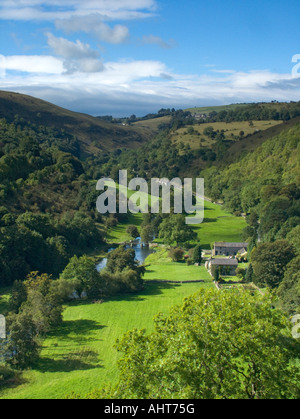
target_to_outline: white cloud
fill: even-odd
[[[171,40],[168,42],[164,41],[162,38],[154,35],[144,35],[142,39],[142,43],[150,45],[150,44],[157,45],[162,48],[165,49],[169,49],[173,47],[177,43],[173,40]]]
[[[90,48],[89,44],[85,44],[78,40],[74,43],[64,38],[56,38],[52,33],[47,33],[49,47],[53,50],[54,54],[64,59],[64,67],[67,73],[70,74],[76,72],[90,73],[95,72],[99,72],[103,70],[103,64],[99,57],[99,52],[95,51]]]
[[[121,20],[134,19],[138,19],[152,16],[157,7],[155,0],[66,0],[3,0],[0,5],[0,19],[23,20],[41,20],[50,21],[58,19],[67,19],[73,16],[84,16],[96,13],[106,17],[106,19],[116,19]]]
[[[74,43],[64,38],[59,38],[55,37],[52,33],[47,33],[48,41],[48,45],[51,47],[55,54],[61,56],[65,58],[95,58],[99,56],[99,53],[95,51],[90,48],[89,44],[85,44],[78,40]]]
[[[291,74],[279,74],[264,70],[260,71],[222,73],[199,76],[195,75],[174,74],[160,61],[145,61],[111,62],[107,63],[101,72],[92,72],[95,58],[88,56],[88,45],[82,48],[87,54],[82,52],[81,64],[74,69],[70,68],[67,76],[63,57],[57,58],[48,56],[42,57],[4,57],[8,69],[23,71],[29,71],[26,76],[20,77],[9,72],[0,81],[0,89],[12,90],[32,95],[71,109],[96,115],[110,113],[116,115],[126,115],[134,113],[140,115],[157,110],[162,107],[186,108],[198,105],[221,104],[241,102],[251,102],[277,100],[282,101],[299,100],[300,86],[300,78],[295,79]],[[71,67],[72,59],[68,59]]]
[[[32,56],[26,55],[22,56],[18,55],[19,56],[1,56],[0,63],[0,67],[2,70],[4,75],[3,78],[5,77],[7,71],[14,71],[27,73],[32,74],[45,74],[50,75],[61,74],[63,71],[63,65],[62,61],[52,56]],[[13,81],[13,76],[6,76],[12,79]]]
[[[127,27],[122,25],[116,25],[112,28],[107,24],[102,21],[106,18],[101,15],[97,13],[98,14],[92,14],[85,16],[74,16],[68,19],[60,19],[56,20],[55,24],[58,29],[63,29],[66,33],[78,32],[82,32],[89,33],[97,37],[101,41],[103,41],[114,44],[118,44],[124,42],[129,36],[129,31]]]

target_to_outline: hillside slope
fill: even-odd
[[[258,148],[264,143],[270,139],[275,137],[281,134],[287,133],[290,129],[299,124],[300,120],[300,117],[297,117],[290,120],[280,124],[273,126],[263,131],[258,132],[232,144],[228,150],[225,157],[222,162],[222,164],[229,164],[240,160],[245,154],[253,152]]]
[[[9,122],[14,121],[16,116],[39,126],[41,125],[61,130],[78,138],[81,143],[83,155],[97,154],[101,151],[111,151],[122,147],[135,148],[149,138],[149,131],[147,134],[143,128],[135,127],[125,127],[112,124],[86,114],[77,113],[62,108],[45,101],[21,94],[3,91],[0,91],[0,118],[4,118]]]
[[[284,208],[279,205],[281,211],[293,210],[293,216],[297,216],[300,211],[299,202],[293,207],[293,200],[298,201],[300,196],[300,123],[295,123],[293,127],[283,131],[273,137],[266,139],[261,145],[257,144],[255,149],[239,159],[222,167],[212,166],[201,173],[206,178],[206,190],[208,195],[214,199],[222,199],[225,203],[228,210],[235,211],[242,211],[248,213],[255,209],[258,215],[261,213],[263,208],[273,200],[283,197],[291,201]],[[278,220],[274,217],[271,222],[274,227]],[[226,157],[230,154],[230,148],[229,151]]]

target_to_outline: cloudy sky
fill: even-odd
[[[141,116],[164,107],[179,108],[207,105],[276,100],[283,101],[300,100],[300,49],[300,4],[298,0],[193,0],[0,0],[0,89],[14,91],[31,95],[73,110],[98,115],[128,116],[134,114]]]

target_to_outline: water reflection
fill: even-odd
[[[141,243],[141,239],[139,237],[136,241],[135,239],[133,246],[127,245],[126,248],[133,248],[135,251],[135,256],[136,260],[140,262],[142,264],[148,256],[154,252],[155,251],[148,246],[150,245],[145,245]],[[99,272],[105,268],[107,264],[107,258],[103,258],[101,262],[97,265],[97,268],[98,272]],[[108,253],[115,249],[116,248],[112,248],[108,250]]]

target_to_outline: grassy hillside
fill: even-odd
[[[276,102],[264,102],[256,104],[257,103],[241,103],[226,105],[197,107],[185,109],[193,114],[197,113],[209,115],[212,112],[231,111],[235,111],[242,110],[248,108],[252,106],[258,106],[269,111],[270,110],[274,111],[279,112],[283,109],[292,107],[294,103]]]
[[[10,92],[0,91],[0,118],[4,118],[10,122],[14,121],[16,115],[22,119],[38,126],[43,125],[52,128],[63,130],[67,133],[75,136],[82,144],[82,155],[97,154],[102,150],[108,151],[124,147],[136,147],[149,138],[150,134],[145,132],[142,127],[125,127],[109,123],[89,115],[73,112],[62,108],[42,100],[25,95]]]
[[[148,284],[143,292],[138,295],[125,295],[103,304],[80,303],[68,306],[64,313],[64,322],[61,328],[54,331],[44,342],[40,360],[37,366],[31,371],[25,372],[23,384],[14,389],[4,390],[0,393],[0,398],[23,399],[50,399],[61,398],[74,392],[83,396],[93,389],[101,388],[103,384],[117,381],[118,375],[117,364],[118,354],[114,346],[117,338],[121,337],[125,332],[134,328],[144,328],[151,332],[153,327],[152,318],[160,312],[167,314],[173,305],[182,303],[184,298],[194,293],[201,287],[213,287],[211,280],[204,284],[199,283],[178,285],[174,284]]]
[[[248,106],[248,104],[230,104],[230,105],[210,106],[199,107],[189,108],[185,110],[192,113],[192,114],[197,113],[205,114],[209,115],[209,113],[214,112],[219,112],[225,110],[231,110],[235,111],[236,109]]]
[[[205,129],[209,126],[213,127],[214,131],[223,131],[226,140],[235,143],[240,140],[240,132],[243,131],[245,136],[254,136],[259,130],[260,134],[259,138],[265,131],[282,124],[282,121],[254,121],[250,126],[248,121],[240,121],[238,122],[232,122],[228,123],[222,122],[215,122],[193,126],[193,132],[187,127],[181,128],[172,133],[172,141],[176,144],[182,143],[190,146],[192,150],[196,150],[202,147],[207,147],[211,148],[215,142],[215,141],[205,134]],[[273,134],[274,130],[268,132],[268,134]],[[252,140],[247,142],[252,143]]]
[[[159,130],[160,126],[163,124],[169,124],[171,121],[172,117],[170,116],[163,116],[161,117],[138,121],[134,123],[133,124],[134,127],[144,128],[143,129],[151,134],[156,134]]]
[[[270,139],[282,133],[283,135],[300,122],[300,117],[297,117],[283,123],[276,124],[275,121],[270,121],[270,123],[273,122],[270,127],[266,126],[266,129],[252,135],[237,142],[233,143],[229,149],[227,154],[223,162],[227,164],[232,162],[237,161],[245,154],[254,152],[257,149],[265,142]]]
[[[261,217],[259,229],[263,228],[264,220],[269,220],[267,231],[273,229],[275,234],[289,218],[299,216],[299,140],[300,124],[293,121],[294,127],[283,130],[277,136],[267,139],[251,153],[247,153],[244,157],[222,168],[211,167],[203,172],[206,182],[206,193],[215,199],[221,199],[225,201],[227,209],[232,211],[255,212]],[[281,239],[285,237],[286,232],[282,235]],[[290,224],[288,231],[292,228]],[[271,213],[275,211],[276,215]]]

